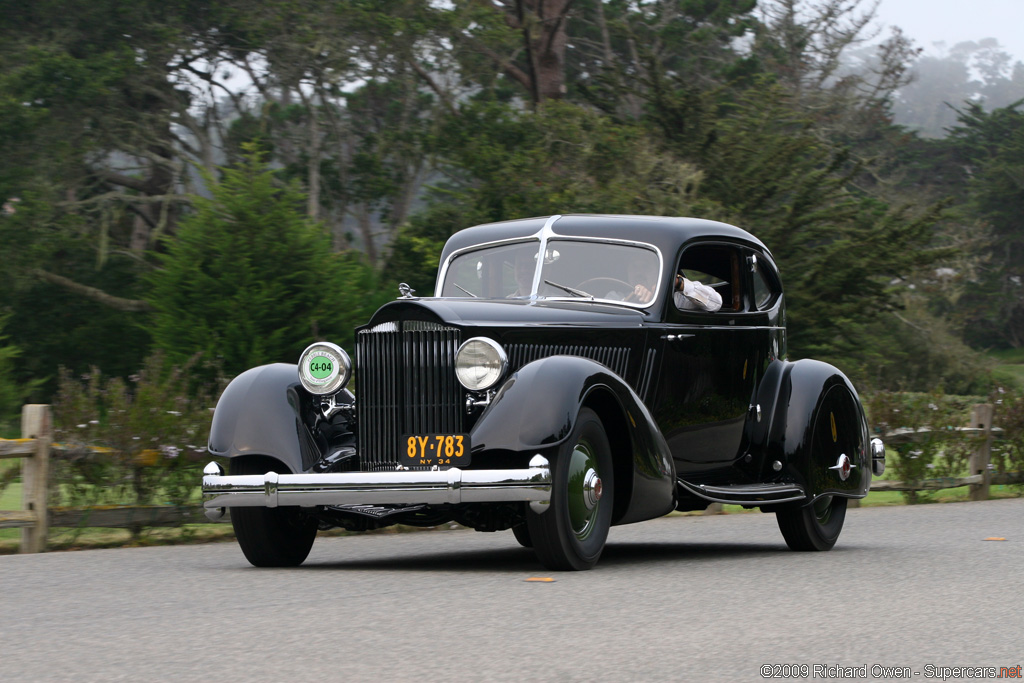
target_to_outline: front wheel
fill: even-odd
[[[232,525],[240,547],[247,560],[256,567],[290,567],[300,565],[308,556],[317,532],[317,521],[297,507],[289,506],[276,508],[256,507],[233,507],[230,514]],[[261,458],[237,458],[230,461],[230,471],[231,475],[263,474],[276,468],[272,462]]]
[[[611,450],[602,421],[592,409],[584,408],[580,413],[571,436],[558,448],[552,470],[552,489],[549,509],[542,513],[526,512],[529,535],[538,558],[550,570],[585,570],[593,567],[602,553],[611,523],[614,487]]]
[[[797,551],[826,551],[831,549],[837,541],[844,523],[848,499],[836,496],[823,496],[810,505],[793,510],[781,510],[776,512],[777,522],[786,542],[790,549]]]

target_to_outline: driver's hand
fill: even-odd
[[[653,298],[653,292],[641,284],[637,284],[634,289],[631,297],[630,298],[640,303],[647,303]]]

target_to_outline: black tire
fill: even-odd
[[[844,497],[834,496],[823,496],[810,505],[793,510],[776,511],[777,522],[787,544],[792,551],[828,551],[835,545],[844,524],[848,499]]]
[[[528,526],[525,522],[514,526],[512,528],[513,533],[516,540],[523,548],[533,548],[533,543],[530,534]]]
[[[537,557],[546,568],[553,570],[585,570],[594,567],[602,553],[610,526],[614,496],[613,470],[610,446],[602,422],[595,412],[585,407],[580,413],[571,436],[557,449],[552,466],[552,493],[549,509],[539,514],[527,509],[527,527]]]
[[[308,556],[317,532],[317,521],[296,506],[274,508],[256,507],[233,507],[230,514],[236,538],[246,559],[255,567],[291,567],[300,565]],[[259,458],[235,458],[230,461],[230,475],[261,474],[283,467],[267,459]]]

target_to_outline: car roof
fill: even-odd
[[[725,223],[698,218],[628,215],[582,214],[537,217],[483,224],[461,230],[450,237],[444,247],[441,257],[442,264],[455,252],[465,248],[486,243],[528,237],[539,234],[546,225],[550,226],[552,237],[569,236],[633,240],[653,245],[667,256],[673,255],[682,244],[696,238],[720,238],[753,244],[768,252],[764,244],[747,231]]]

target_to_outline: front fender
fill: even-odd
[[[571,435],[582,406],[588,406],[595,410],[602,419],[612,447],[617,490],[613,523],[620,524],[648,519],[666,514],[674,508],[675,475],[673,462],[666,442],[649,411],[629,385],[605,366],[589,359],[573,356],[550,356],[525,365],[502,385],[494,399],[473,427],[471,437],[474,451],[502,450],[525,453],[551,450],[564,442]]]
[[[234,378],[225,389],[217,404],[212,421],[209,442],[209,451],[214,455],[231,458],[249,455],[265,455],[280,461],[287,472],[296,473],[305,472],[317,462],[321,455],[315,441],[301,418],[303,402],[310,400],[298,381],[297,365],[280,363],[256,367],[246,371]],[[338,398],[351,400],[351,394],[345,390]]]
[[[773,361],[764,375],[758,395],[758,403],[770,418],[753,428],[751,438],[751,451],[762,453],[761,477],[763,481],[793,482],[802,486],[807,493],[807,503],[823,495],[837,495],[856,498],[865,497],[870,486],[871,460],[867,422],[858,394],[850,381],[840,370],[826,363],[807,359],[794,362]],[[854,465],[845,482],[835,468],[839,454],[846,454]],[[781,471],[774,470],[774,462],[782,463]]]

